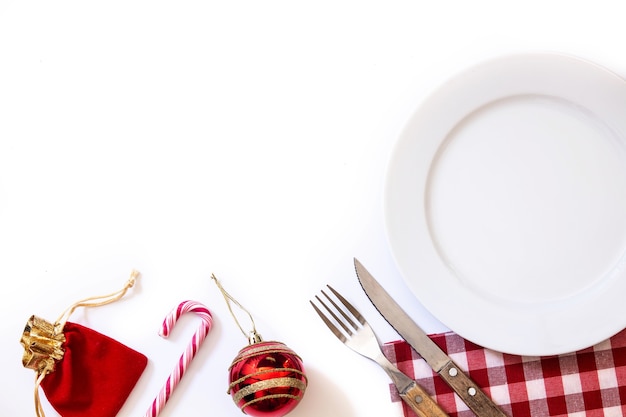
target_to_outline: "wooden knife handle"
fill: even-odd
[[[404,400],[419,417],[448,417],[448,414],[440,408],[440,407],[421,386],[414,382],[405,392],[400,393],[400,397]]]
[[[450,361],[439,371],[439,374],[447,383],[478,417],[507,417],[507,415],[481,390],[479,386],[466,375],[454,362]]]

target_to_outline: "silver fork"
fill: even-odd
[[[356,352],[378,363],[390,377],[397,389],[401,398],[421,417],[433,416],[440,417],[448,416],[423,388],[393,365],[383,354],[376,336],[370,326],[359,312],[342,296],[329,285],[326,286],[345,308],[341,308],[324,290],[320,291],[333,308],[323,301],[319,296],[314,296],[328,314],[325,314],[312,300],[310,303],[330,330],[346,345]],[[336,322],[342,330],[337,327]]]

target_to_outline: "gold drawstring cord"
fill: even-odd
[[[40,400],[39,388],[44,378],[47,374],[46,369],[36,374],[35,388],[34,393],[34,397],[36,416],[39,417],[46,417]]]
[[[97,307],[109,304],[119,300],[125,295],[128,290],[134,286],[139,275],[139,271],[132,270],[128,281],[122,289],[108,295],[92,297],[81,300],[75,303],[63,312],[56,321],[54,325],[55,333],[59,334],[63,332],[64,327],[72,313],[79,307]],[[41,403],[39,391],[40,385],[47,374],[51,372],[50,369],[45,368],[37,372],[36,376],[34,394],[35,409],[37,417],[46,417]]]
[[[255,324],[253,317],[249,311],[244,307],[233,297],[225,290],[217,278],[212,273],[211,277],[214,281],[222,294],[225,300],[230,313],[243,335],[247,338],[250,344],[262,341],[261,336],[257,332]],[[242,310],[248,315],[252,325],[252,330],[248,333],[246,333],[237,318],[232,309],[231,302],[233,303]]]
[[[127,291],[135,285],[136,280],[139,275],[139,271],[133,270],[128,281],[122,289],[113,293],[106,295],[86,298],[75,303],[64,311],[55,322],[55,330],[57,334],[63,331],[64,326],[71,315],[78,307],[97,307],[112,303],[120,299],[125,295]]]

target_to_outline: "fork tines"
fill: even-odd
[[[365,320],[355,307],[350,304],[346,299],[329,285],[326,286],[345,308],[341,308],[323,289],[321,292],[326,299],[334,308],[334,310],[327,305],[319,296],[314,296],[317,300],[337,323],[341,326],[345,333],[338,329],[334,322],[331,320],[311,301],[310,302],[313,307],[323,321],[339,339],[344,343],[347,339],[346,334],[351,337],[354,331],[359,330],[359,325],[355,323],[353,319],[356,319],[361,325],[365,324]],[[352,329],[347,326],[344,321],[337,316],[336,312],[340,314],[350,325]],[[348,311],[352,316],[352,317],[347,313]]]

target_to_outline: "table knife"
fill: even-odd
[[[461,370],[444,351],[439,348],[417,324],[412,320],[355,257],[354,261],[357,277],[362,287],[372,303],[380,313],[389,323],[420,355],[437,374],[444,380],[478,417],[507,417],[498,406],[482,391],[480,387]]]

